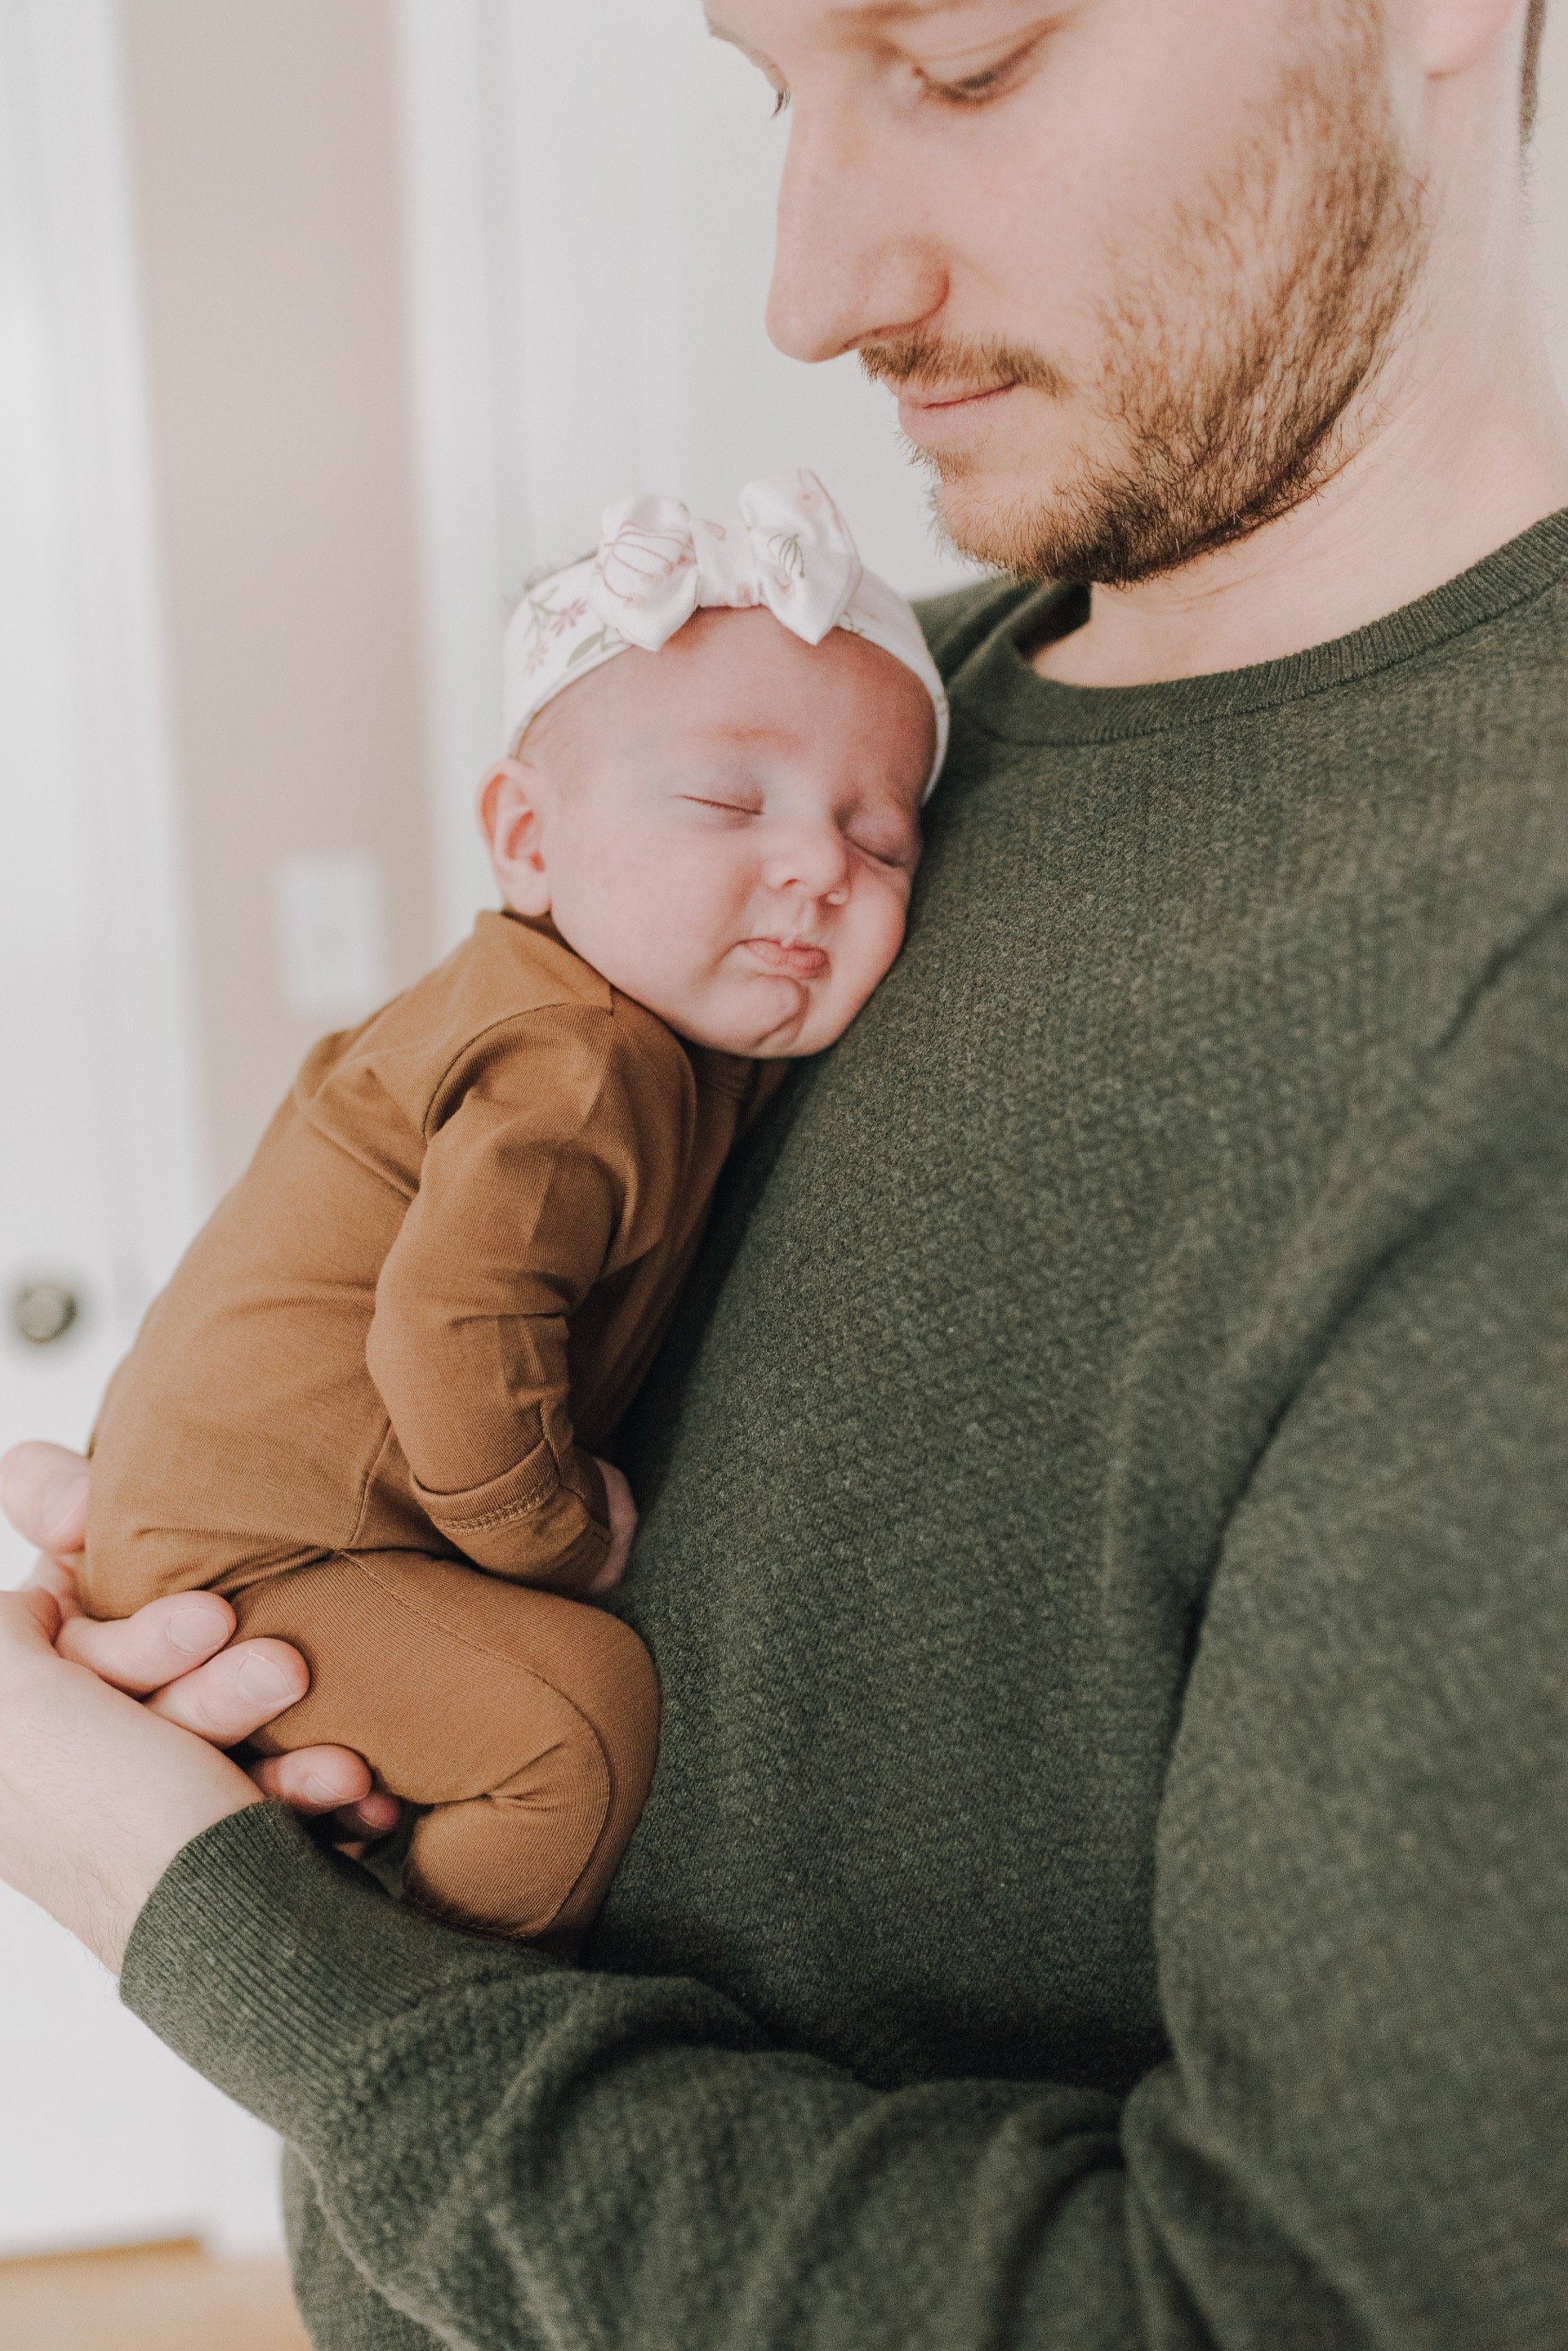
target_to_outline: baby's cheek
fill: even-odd
[[[874,929],[872,957],[876,969],[875,986],[887,975],[901,949],[907,927],[909,893],[907,885],[900,884],[888,889],[882,895]]]
[[[900,901],[885,898],[862,909],[852,955],[843,957],[841,967],[846,984],[843,1019],[846,1026],[888,975],[902,946],[906,919],[906,907]]]

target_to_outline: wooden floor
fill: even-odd
[[[177,2245],[0,2264],[0,2343],[6,2351],[308,2351],[307,2340],[294,2310],[282,2263],[219,2262],[205,2256],[197,2245]]]

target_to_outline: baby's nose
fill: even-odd
[[[832,904],[841,903],[847,893],[848,869],[847,845],[836,827],[821,827],[800,831],[780,843],[768,862],[767,878],[773,887],[782,890],[794,888]]]

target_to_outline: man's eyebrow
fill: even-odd
[[[985,0],[842,0],[828,12],[836,22],[875,26],[903,22],[940,14],[963,14],[983,4]],[[707,20],[711,35],[753,55],[746,40],[710,15]]]
[[[831,12],[837,18],[873,23],[893,22],[938,14],[961,14],[982,4],[982,0],[842,0]]]
[[[941,14],[962,14],[986,4],[986,0],[841,0],[830,12],[836,19],[877,25],[902,21]]]

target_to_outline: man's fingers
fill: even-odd
[[[340,1810],[336,1816],[336,1825],[344,1839],[376,1840],[387,1835],[397,1827],[402,1815],[402,1806],[398,1800],[383,1792],[372,1792],[358,1803]]]
[[[80,1551],[85,1543],[88,1484],[87,1461],[59,1446],[31,1441],[0,1457],[0,1511],[47,1557],[37,1562],[28,1592],[16,1598],[17,1629],[54,1643],[60,1656],[121,1690],[148,1699],[149,1711],[223,1748],[239,1744],[306,1695],[309,1672],[300,1655],[282,1640],[262,1639],[233,1644],[234,1612],[219,1594],[199,1592],[167,1596],[119,1621],[99,1622],[75,1613],[74,1576],[58,1560]],[[379,1838],[397,1825],[402,1809],[396,1799],[375,1790],[364,1760],[344,1749],[317,1746],[259,1762],[251,1776],[262,1792],[312,1818],[334,1814],[345,1837]]]
[[[337,1825],[345,1835],[358,1837],[384,1835],[396,1826],[401,1812],[397,1799],[371,1788],[371,1774],[361,1757],[338,1747],[315,1747],[261,1761],[253,1767],[251,1776],[263,1793],[306,1817],[338,1814]]]
[[[19,1533],[43,1552],[67,1555],[82,1549],[86,1540],[89,1467],[82,1457],[57,1445],[34,1440],[13,1447],[0,1460],[0,1508]]]
[[[349,1806],[369,1794],[371,1775],[360,1758],[336,1747],[303,1750],[261,1760],[251,1767],[251,1778],[265,1795],[306,1816],[317,1817]]]
[[[79,1615],[81,1612],[77,1594],[77,1583],[74,1568],[68,1561],[50,1556],[38,1555],[22,1588],[45,1592],[57,1603],[62,1617]]]
[[[0,1593],[0,1682],[6,1668],[19,1662],[33,1664],[39,1650],[47,1655],[60,1626],[60,1611],[53,1596],[41,1589],[28,1589],[13,1593]]]
[[[155,1600],[125,1619],[103,1622],[75,1614],[62,1628],[57,1646],[64,1657],[88,1667],[115,1687],[139,1696],[160,1690],[191,1674],[223,1649],[234,1632],[234,1614],[228,1603],[216,1593],[194,1592]]]
[[[221,1747],[237,1745],[305,1696],[309,1685],[308,1669],[299,1653],[282,1641],[267,1638],[236,1643],[162,1688],[149,1702],[150,1710]]]

